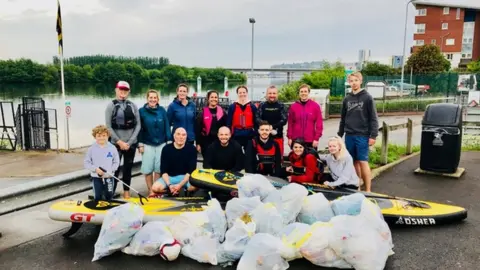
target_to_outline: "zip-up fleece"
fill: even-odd
[[[84,168],[90,171],[91,177],[101,177],[95,172],[96,168],[103,167],[110,175],[114,175],[114,173],[118,168],[120,163],[119,160],[119,155],[117,150],[115,146],[108,141],[103,147],[96,143],[92,144],[88,149],[86,155],[84,159]]]
[[[316,102],[309,99],[308,101],[304,103],[300,101],[297,101],[290,106],[288,117],[287,138],[294,140],[298,138],[303,138],[304,142],[311,143],[314,141],[318,141],[321,137],[323,133],[323,119],[321,109],[319,105]]]
[[[195,141],[195,136],[196,114],[196,107],[195,103],[188,99],[188,103],[184,106],[176,97],[169,106],[167,110],[167,114],[170,124],[174,130],[179,127],[185,128],[187,133],[187,141]]]
[[[145,144],[153,146],[158,146],[170,140],[172,140],[171,135],[170,124],[168,119],[166,110],[158,104],[156,108],[152,108],[145,104],[139,111],[141,122],[141,129],[138,138],[140,144]]]
[[[344,134],[354,136],[367,136],[370,138],[375,139],[378,135],[378,118],[375,103],[371,95],[367,91],[362,89],[356,94],[350,93],[344,98],[342,106],[341,119],[338,134],[341,138]]]

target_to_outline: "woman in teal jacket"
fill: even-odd
[[[188,85],[184,84],[179,84],[176,91],[177,92],[177,96],[174,100],[169,106],[167,111],[167,115],[169,120],[172,127],[172,133],[174,133],[175,129],[179,127],[183,127],[187,132],[187,142],[193,144],[195,143],[195,136],[196,114],[196,107],[195,103],[190,100],[187,96],[188,90]]]
[[[144,174],[149,193],[151,193],[151,188],[153,183],[153,179],[158,179],[160,176],[160,168],[161,152],[167,141],[172,140],[171,137],[170,124],[168,120],[167,113],[165,109],[159,105],[160,96],[158,91],[154,90],[148,90],[147,95],[147,102],[139,111],[141,123],[141,129],[138,136],[139,146],[139,151],[142,155],[141,173]]]

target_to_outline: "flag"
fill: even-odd
[[[60,54],[63,54],[63,42],[62,27],[61,10],[59,0],[57,0],[57,4],[58,8],[57,11],[57,15],[56,28],[59,45],[59,50]]]

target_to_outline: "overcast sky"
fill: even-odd
[[[349,62],[357,61],[359,49],[371,49],[372,58],[384,61],[392,55],[401,55],[402,51],[406,0],[225,0],[61,0],[63,23],[65,57],[96,54],[105,54],[135,56],[166,56],[173,63],[187,66],[222,67],[249,67],[251,56],[251,25],[247,18],[255,17],[255,67],[268,67],[273,64],[325,60]],[[0,0],[0,59],[27,57],[43,63],[51,60],[52,56],[58,53],[55,27],[56,21],[56,0]],[[407,49],[412,43],[413,15],[414,11],[410,5]]]

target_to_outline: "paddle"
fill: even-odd
[[[142,199],[146,199],[147,203],[149,201],[148,198],[147,198],[139,193],[139,192],[118,178],[111,174],[107,172],[104,168],[100,167],[99,168],[99,169],[116,180],[122,183],[126,186],[130,188],[132,190],[136,192],[140,199],[140,202],[143,206],[144,204],[142,200]]]

